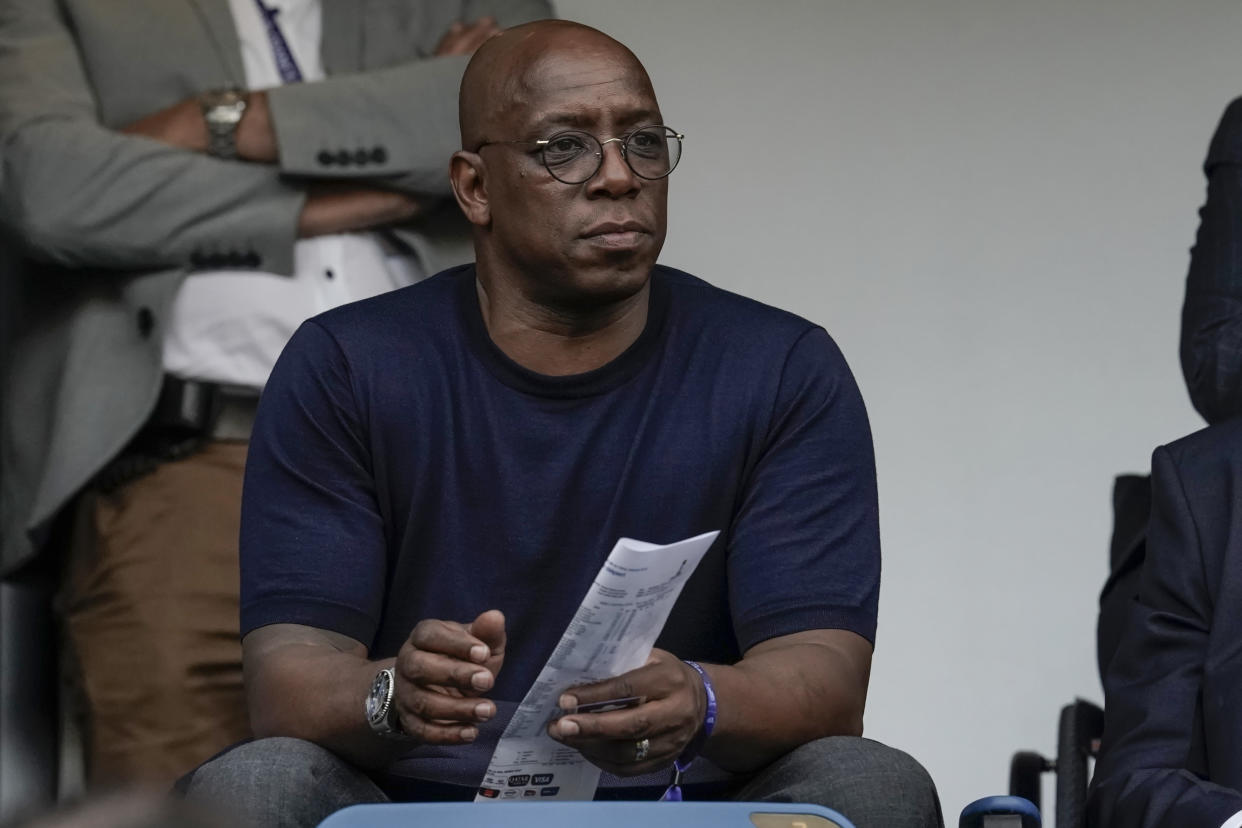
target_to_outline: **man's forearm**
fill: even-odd
[[[189,97],[122,127],[120,131],[125,134],[142,136],[192,152],[208,153],[209,133],[198,97]],[[246,107],[237,128],[235,145],[238,159],[255,163],[275,164],[279,159],[278,148],[265,90],[245,93]]]
[[[297,230],[300,239],[335,233],[353,232],[403,223],[416,217],[422,211],[419,201],[408,194],[372,188],[325,185],[312,185],[299,217]]]
[[[872,645],[855,634],[835,629],[796,634],[760,644],[748,651],[745,657],[734,666],[707,666],[718,700],[718,719],[713,734],[703,753],[720,767],[737,772],[749,772],[764,766],[796,747],[811,740],[834,735],[861,735]]]
[[[478,736],[478,726],[496,715],[496,704],[481,695],[491,690],[504,659],[505,641],[504,615],[489,609],[468,624],[430,619],[417,624],[395,659],[370,661],[365,645],[340,633],[297,624],[275,624],[253,630],[242,641],[247,698],[253,732],[259,737],[289,736],[317,743],[362,767],[380,767],[418,744],[465,745]],[[370,689],[380,668],[395,667],[389,722],[409,738],[394,740],[374,734],[365,712]]]
[[[318,743],[361,767],[380,767],[410,748],[408,742],[386,739],[373,733],[365,717],[365,701],[377,671],[392,664],[392,659],[376,662],[369,661],[363,646],[337,635],[340,641],[330,641],[318,632],[300,632],[287,625],[261,628],[247,635],[245,643],[245,676],[252,731],[256,737],[288,736]]]
[[[247,107],[237,127],[236,142],[237,151],[240,158],[257,163],[267,163],[276,164],[279,160],[279,150],[268,104],[268,97],[266,91],[255,91],[247,94]]]
[[[298,218],[297,234],[299,238],[365,230],[408,221],[420,212],[420,203],[412,195],[365,186],[336,185],[325,183],[311,185]],[[193,99],[188,99],[127,126],[121,131],[125,134],[143,136],[191,152],[206,153],[208,145],[207,129],[197,102]],[[264,91],[249,93],[246,111],[238,127],[236,142],[239,160],[252,163],[271,164],[278,160],[278,151]]]

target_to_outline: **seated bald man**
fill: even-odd
[[[202,766],[187,784],[192,796],[235,803],[262,825],[313,825],[333,810],[356,802],[472,799],[499,735],[548,658],[618,537],[667,543],[718,529],[722,532],[684,589],[646,666],[595,685],[567,689],[563,704],[639,696],[638,707],[555,719],[547,733],[604,770],[596,798],[659,799],[678,760],[697,756],[683,779],[684,797],[811,802],[837,808],[863,828],[941,825],[935,790],[924,770],[906,754],[860,737],[876,623],[880,565],[874,458],[863,402],[842,354],[821,327],[655,263],[665,237],[668,179],[680,155],[681,136],[666,125],[645,69],[627,48],[595,30],[558,20],[510,29],[478,50],[463,79],[460,104],[462,149],[450,160],[453,191],[474,232],[477,264],[443,272],[415,286],[323,314],[301,326],[278,362],[262,397],[246,470],[241,551],[245,673],[253,728],[261,738]],[[708,734],[710,684],[717,718]]]

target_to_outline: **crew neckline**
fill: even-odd
[[[637,338],[618,356],[596,369],[582,373],[560,376],[542,374],[526,368],[507,356],[491,338],[483,318],[475,286],[477,275],[475,265],[468,265],[457,276],[456,293],[467,336],[472,349],[492,374],[502,383],[523,393],[550,398],[583,398],[605,393],[627,382],[645,366],[660,343],[671,299],[667,277],[657,265],[651,273],[646,324]]]

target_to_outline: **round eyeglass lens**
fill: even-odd
[[[557,179],[568,184],[579,184],[588,181],[595,175],[602,163],[603,150],[599,140],[589,133],[578,131],[566,131],[552,136],[542,147],[542,160],[549,172]],[[636,175],[644,179],[655,180],[665,177],[677,166],[681,151],[681,138],[673,129],[663,126],[652,126],[639,129],[627,136],[621,146],[623,157]]]
[[[681,140],[673,129],[663,126],[652,126],[635,131],[625,141],[625,153],[626,159],[636,175],[646,179],[658,179],[667,176],[676,166],[680,158]]]
[[[585,132],[572,131],[556,134],[543,146],[542,153],[543,162],[551,174],[560,181],[573,184],[581,183],[591,178],[600,165],[602,150],[597,139]]]

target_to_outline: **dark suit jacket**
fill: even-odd
[[[1100,594],[1100,611],[1097,623],[1097,661],[1101,682],[1123,635],[1131,605],[1137,596],[1143,562],[1146,555],[1148,526],[1151,509],[1151,480],[1149,475],[1124,474],[1115,478],[1113,490],[1113,506],[1114,524],[1110,547],[1110,574]]]
[[[1148,550],[1137,601],[1132,604],[1126,632],[1105,677],[1106,729],[1090,796],[1089,825],[1134,828],[1217,828],[1242,806],[1242,420],[1235,420],[1203,430],[1155,451],[1153,458],[1153,495]]]

